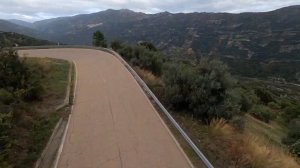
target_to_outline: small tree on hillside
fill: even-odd
[[[107,47],[106,41],[102,32],[98,31],[96,31],[93,35],[93,45],[99,47]]]

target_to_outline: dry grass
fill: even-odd
[[[260,136],[262,136],[277,144],[277,145],[281,145],[281,142],[282,138],[286,137],[287,130],[288,129],[281,125],[276,121],[271,121],[270,123],[266,123],[259,120],[249,115],[246,115],[245,118],[245,127],[246,131],[254,134]]]
[[[193,137],[197,144],[205,153],[213,163],[216,168],[224,168],[222,167],[231,168],[298,168],[300,167],[293,157],[289,155],[287,151],[282,148],[275,145],[267,139],[265,137],[247,132],[241,133],[236,131],[233,126],[229,124],[224,120],[221,119],[212,121],[209,126],[200,124],[198,121],[190,117],[181,115],[178,119],[185,127],[190,133]]]
[[[275,168],[298,168],[299,166],[293,157],[291,156],[285,151],[279,147],[272,144],[264,139],[254,135],[250,134],[245,134],[244,138],[245,146],[245,150],[247,151],[248,155],[247,160],[248,158],[251,162],[251,167],[256,168],[266,167]]]
[[[150,71],[149,71],[142,69],[138,68],[140,67],[136,67],[134,68],[135,70],[145,82],[150,87],[162,86],[163,85],[163,81],[161,80],[162,79],[156,76]]]

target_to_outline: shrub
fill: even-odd
[[[7,161],[9,156],[8,156],[10,148],[12,142],[9,135],[10,135],[10,131],[13,125],[12,122],[12,114],[11,112],[7,113],[3,112],[0,112],[0,166],[1,168],[1,164],[6,165],[7,165],[6,161]]]
[[[271,110],[266,106],[262,105],[254,105],[252,109],[250,111],[251,113],[254,117],[267,123],[272,119],[274,118],[274,117]]]
[[[111,48],[116,51],[119,51],[122,47],[122,43],[120,41],[114,40],[116,41],[112,41],[111,44]]]
[[[24,62],[20,60],[18,55],[16,51],[10,50],[6,50],[2,49],[0,52],[0,88],[5,88],[5,89],[14,91],[18,89],[25,88],[30,74],[29,73],[28,68]]]
[[[11,104],[14,100],[14,98],[12,94],[6,90],[4,89],[0,89],[0,102],[1,102],[6,105],[7,105]]]
[[[295,143],[291,145],[290,149],[291,153],[297,155],[295,156],[300,157],[300,139],[298,139]]]
[[[31,86],[31,87],[27,89],[24,95],[24,100],[29,101],[42,100],[42,93],[44,92],[44,88],[43,87],[40,83],[37,83]]]
[[[300,105],[290,105],[285,108],[284,109],[282,115],[282,116],[284,120],[284,121],[288,123],[291,120],[298,117],[299,115],[300,117]]]
[[[205,58],[200,60],[199,64],[195,67],[184,65],[171,65],[168,71],[164,76],[164,80],[166,84],[166,98],[170,100],[172,106],[178,110],[184,109],[190,111],[193,115],[202,120],[210,122],[213,118],[220,118],[229,119],[239,111],[238,106],[234,102],[230,96],[229,91],[234,84],[234,80],[228,72],[227,66],[220,61],[215,59],[209,59]]]
[[[268,91],[261,88],[257,88],[255,91],[256,94],[264,104],[268,104],[270,102],[274,101],[271,93]]]
[[[292,119],[288,126],[288,132],[287,137],[283,138],[282,141],[285,144],[289,146],[291,152],[299,157],[300,157],[300,118]]]
[[[145,42],[139,42],[139,45],[143,46],[149,50],[152,51],[159,51],[157,49],[152,43],[144,41]]]
[[[118,49],[119,54],[131,64],[134,66],[137,66],[143,69],[150,70],[154,75],[159,76],[162,74],[162,68],[163,62],[161,54],[158,52],[150,50],[147,48],[143,46],[132,47],[128,45],[122,45],[122,47]],[[113,44],[114,48],[118,48],[119,46],[119,44],[115,42]]]
[[[269,102],[268,104],[268,108],[269,107],[273,109],[280,109],[280,105],[276,104],[278,103],[273,102]]]
[[[247,97],[244,93],[241,98],[241,103],[240,101],[241,105],[241,110],[245,112],[249,111],[252,107],[253,105],[251,101],[248,96]]]
[[[1,98],[5,104],[9,103],[13,100],[11,93],[13,93],[19,98],[24,98],[30,100],[37,100],[41,98],[43,88],[41,84],[41,80],[43,76],[43,70],[40,66],[33,64],[26,63],[26,59],[20,59],[16,51],[10,50],[3,50],[3,48],[0,52],[0,88],[4,89],[0,94],[2,94]]]
[[[188,109],[190,101],[189,102],[190,95],[192,91],[192,79],[194,78],[194,74],[193,70],[185,65],[179,65],[171,64],[173,65],[169,65],[168,69],[164,75],[163,77],[165,85],[166,85],[164,94],[167,101],[168,102],[177,110],[179,110]]]
[[[130,61],[133,57],[133,48],[130,46],[126,46],[122,48],[119,50],[120,55],[125,58],[125,59]]]

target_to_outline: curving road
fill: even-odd
[[[65,59],[75,62],[77,72],[76,97],[75,102],[63,147],[58,164],[58,168],[182,168],[193,167],[189,160],[184,153],[142,90],[132,76],[117,58],[107,53],[101,51],[88,49],[40,49],[38,50],[23,50],[18,53],[25,54],[31,57],[47,57]]]

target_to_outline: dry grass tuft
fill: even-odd
[[[200,124],[199,122],[192,118],[186,117],[178,117],[179,121],[183,124],[188,131],[192,133],[194,139],[198,139],[197,143],[201,149],[202,149],[212,162],[216,168],[226,167],[227,168],[300,168],[299,164],[296,161],[287,151],[271,142],[263,136],[254,134],[247,132],[239,132],[234,129],[234,127],[222,119],[217,119],[212,121],[209,126]]]
[[[222,119],[214,119],[210,122],[209,129],[209,133],[214,136],[223,136],[221,137],[228,136],[226,137],[233,135],[234,133],[234,128],[227,124],[226,120]]]
[[[245,143],[245,150],[247,151],[248,157],[248,158],[251,162],[251,167],[256,168],[268,167],[273,168],[298,168],[300,167],[292,156],[289,155],[287,151],[286,151],[280,147],[274,145],[268,141],[264,138],[250,134],[244,134],[243,139]]]

